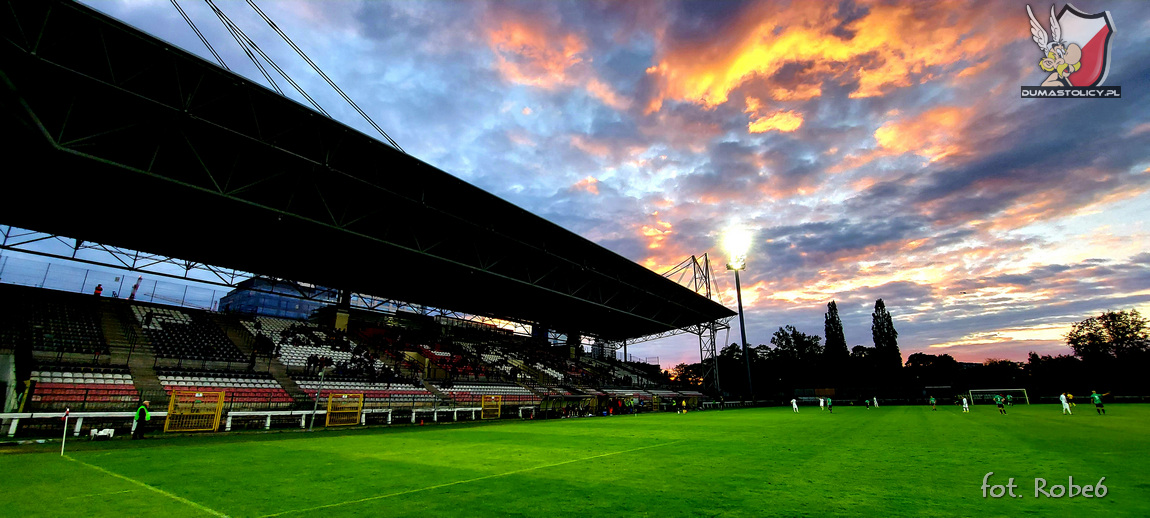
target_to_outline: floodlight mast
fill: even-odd
[[[727,268],[734,271],[736,287],[736,294],[742,344],[742,350],[746,366],[749,398],[753,406],[754,398],[754,394],[749,354],[745,329],[745,322],[743,308],[741,298],[741,288],[739,271],[745,269],[745,257],[737,262],[733,259],[731,263],[728,263]]]
[[[740,332],[742,343],[742,350],[745,362],[747,374],[748,394],[751,405],[755,402],[748,346],[745,329],[745,320],[741,297],[740,271],[746,268],[747,253],[750,247],[751,241],[751,234],[743,229],[730,229],[723,235],[723,245],[728,254],[729,260],[726,266],[728,270],[734,271],[735,276],[737,304],[740,326]]]

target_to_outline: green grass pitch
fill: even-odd
[[[968,415],[953,407],[837,407],[833,415],[808,405],[795,415],[789,407],[543,421],[479,423],[313,432],[166,437],[144,441],[70,442],[68,457],[60,457],[57,444],[0,448],[0,516],[520,516],[1020,516],[1150,516],[1150,405],[1111,405],[1107,416],[1096,416],[1091,405],[1078,405],[1075,416],[1062,416],[1058,405],[1016,406],[1004,417],[991,406],[979,405]],[[1047,491],[1072,477],[1076,485],[1094,485],[1104,476],[1107,494],[1103,498],[1034,497],[1035,477],[1048,480]],[[1019,498],[983,498],[982,482],[987,472],[994,472],[988,484],[1004,484],[1014,476]]]

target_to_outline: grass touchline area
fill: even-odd
[[[806,405],[796,414],[789,407],[587,418],[274,433],[162,436],[146,441],[76,442],[64,459],[52,444],[0,448],[0,473],[6,473],[0,516],[134,516],[138,515],[264,517],[295,515],[350,516],[647,516],[882,515],[971,516],[1028,514],[1150,516],[1150,440],[1145,432],[1150,422],[1150,405],[1113,404],[1104,417],[1081,405],[1073,416],[1063,416],[1059,405],[1014,406],[1001,416],[993,406],[981,405],[964,414],[960,407],[899,406],[835,408],[834,414]],[[1105,497],[1057,497],[1056,485],[1068,485],[1070,476],[1076,485],[1095,484],[1105,476]],[[1002,490],[982,488],[989,472],[989,486],[1015,483],[1016,498],[991,498]]]
[[[512,471],[452,482],[394,493],[363,498],[349,501],[330,504],[304,509],[289,510],[274,514],[264,515],[264,518],[296,513],[312,511],[345,505],[382,499],[462,484],[471,483],[516,474],[589,460],[647,449],[670,445],[683,441],[674,441],[669,443],[638,447],[627,450],[606,453],[544,465],[531,467]]]

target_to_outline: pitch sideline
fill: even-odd
[[[646,446],[625,450],[601,454],[549,464],[537,466],[469,479],[446,483],[382,495],[380,495],[319,506],[283,511],[276,513],[264,515],[259,518],[270,518],[295,513],[304,513],[346,505],[378,500],[452,486],[474,482],[563,465],[648,449],[676,444],[685,441],[680,440],[659,444]]]
[[[163,495],[207,513],[216,516],[223,518],[231,518],[227,515],[187,499],[168,492],[132,478],[111,471],[104,468],[75,459],[68,455],[64,455],[64,458],[91,468],[101,472],[126,481]]]

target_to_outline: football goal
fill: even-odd
[[[1011,389],[971,389],[969,392],[970,400],[972,404],[982,403],[993,404],[995,395],[1002,395],[1006,400],[1011,402],[1016,401],[1023,402],[1029,405],[1029,401],[1026,389],[1020,388],[1015,388]]]

